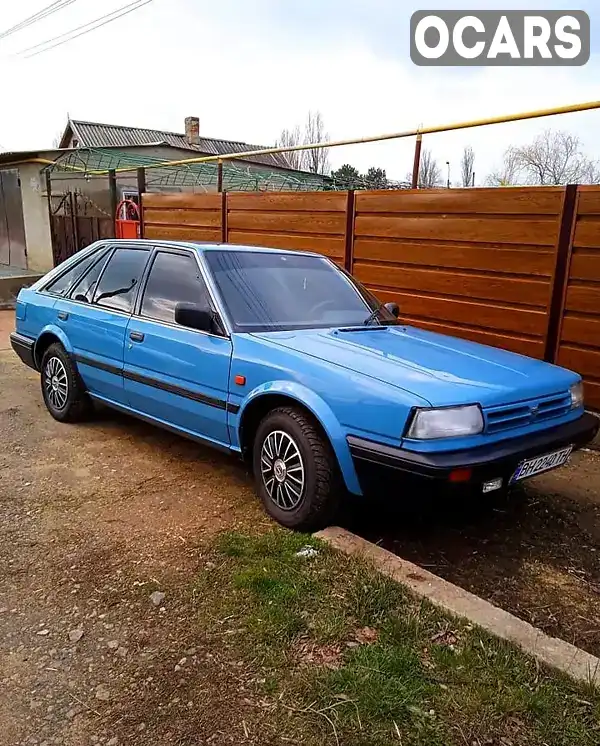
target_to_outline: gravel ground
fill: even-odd
[[[237,461],[126,417],[104,411],[89,425],[62,425],[51,419],[42,403],[37,375],[23,366],[9,348],[7,338],[14,316],[0,311],[0,667],[0,746],[87,746],[91,744],[149,746],[285,742],[269,730],[261,685],[249,669],[204,635],[192,592],[195,577],[206,567],[208,546],[217,531],[270,527],[254,495],[250,479]],[[368,503],[354,517],[356,530],[551,631],[600,653],[600,549],[600,455],[582,454],[570,469],[540,478],[512,504],[467,513],[451,509],[406,522],[372,521],[377,512]]]
[[[0,745],[5,746],[36,745],[203,744],[255,743],[245,732],[258,733],[263,712],[255,683],[246,668],[209,647],[193,616],[195,608],[192,592],[194,579],[206,562],[202,552],[216,531],[269,525],[254,497],[250,480],[236,461],[154,428],[105,412],[89,425],[60,425],[47,414],[40,397],[38,376],[21,364],[0,336],[0,601]]]

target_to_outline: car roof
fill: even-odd
[[[292,250],[275,248],[225,243],[218,243],[194,241],[182,241],[163,239],[137,239],[133,240],[127,239],[110,239],[110,244],[121,244],[145,246],[149,245],[158,246],[186,248],[202,253],[215,250],[228,250],[241,252],[256,253],[303,254],[309,256],[323,257],[318,252],[314,252],[299,250]]]

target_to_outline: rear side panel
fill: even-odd
[[[23,289],[19,294],[16,306],[16,331],[23,336],[33,339],[37,339],[43,329],[47,326],[52,323],[55,317],[54,307],[56,303],[56,298],[46,295],[36,293],[30,289]]]

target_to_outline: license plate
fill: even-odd
[[[532,476],[564,465],[568,460],[572,451],[573,447],[572,445],[562,449],[527,460],[520,464],[512,477],[511,482],[518,481]]]

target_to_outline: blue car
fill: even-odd
[[[287,527],[309,531],[330,522],[343,494],[363,495],[373,483],[383,483],[392,500],[413,500],[412,479],[429,488],[452,485],[484,494],[566,463],[572,451],[594,438],[599,420],[584,411],[582,381],[578,374],[531,358],[402,324],[396,304],[383,304],[330,260],[318,254],[251,247],[143,240],[129,241],[106,240],[82,250],[18,295],[12,347],[25,363],[41,373],[42,396],[51,416],[64,423],[88,417],[96,401],[246,459],[253,468],[257,489],[269,515]]]

